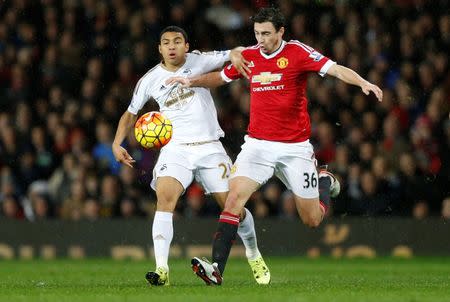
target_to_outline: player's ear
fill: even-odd
[[[285,28],[283,27],[281,27],[278,32],[281,34],[282,37],[285,31]]]
[[[189,44],[187,41],[185,44],[185,52],[188,52],[189,50]]]
[[[158,47],[159,52],[162,56],[161,45],[162,44],[159,44]]]

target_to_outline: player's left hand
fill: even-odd
[[[180,83],[181,85],[181,87],[191,87],[191,82],[189,78],[178,76],[174,77],[171,77],[166,80],[165,84],[167,85],[171,85],[176,83]]]
[[[377,86],[367,81],[365,81],[361,86],[361,88],[364,93],[364,94],[369,95],[370,92],[373,92],[377,98],[379,102],[382,102],[383,94],[382,90]]]
[[[234,51],[230,51],[230,60],[232,64],[240,74],[241,74],[248,79],[249,79],[249,75],[251,72],[250,68],[248,66],[250,62],[248,61],[243,57],[241,52]]]

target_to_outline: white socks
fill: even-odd
[[[240,223],[238,229],[238,234],[242,240],[244,245],[246,249],[246,255],[248,260],[254,260],[261,255],[258,249],[253,217],[251,213],[248,209],[244,208],[246,212],[245,218]]]
[[[170,247],[173,236],[173,222],[172,224],[173,217],[173,213],[168,212],[156,211],[153,222],[152,233],[154,247],[154,251],[156,263],[156,268],[161,267],[165,267],[168,271],[168,260]]]
[[[168,212],[156,211],[153,222],[152,233],[156,266],[156,268],[161,267],[168,269],[168,260],[170,247],[173,236],[173,213]],[[261,255],[258,249],[253,217],[250,211],[245,208],[246,214],[244,220],[240,222],[238,229],[238,233],[246,249],[246,255],[249,261],[257,258]]]

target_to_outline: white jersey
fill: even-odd
[[[152,98],[158,103],[160,112],[166,117],[171,120],[173,127],[173,135],[169,144],[178,143],[187,143],[202,142],[216,140],[225,135],[219,124],[217,118],[217,113],[214,102],[209,89],[201,87],[182,88],[178,83],[170,86],[165,83],[168,78],[176,76],[189,77],[206,73],[221,68],[229,58],[230,51],[216,51],[203,53],[196,51],[186,54],[186,63],[174,72],[168,71],[160,63],[146,73],[139,81],[136,85],[128,111],[136,115],[146,102]]]

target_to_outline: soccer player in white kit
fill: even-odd
[[[203,187],[207,194],[212,194],[223,209],[228,192],[228,178],[232,162],[218,139],[225,135],[218,122],[216,109],[209,89],[200,87],[192,88],[183,88],[178,84],[166,85],[166,79],[175,76],[195,76],[221,68],[231,58],[232,64],[245,68],[239,48],[229,51],[218,51],[203,53],[196,51],[188,53],[189,48],[186,31],[178,27],[170,26],[161,31],[160,38],[159,51],[163,58],[162,62],[151,69],[142,77],[136,85],[130,105],[120,119],[112,147],[116,160],[131,167],[135,161],[121,145],[135,122],[140,109],[151,99],[157,102],[162,113],[173,122],[173,135],[170,142],[161,149],[159,157],[153,171],[152,187],[157,193],[157,210],[154,217],[152,232],[156,265],[156,270],[146,273],[146,279],[152,285],[169,285],[169,272],[168,259],[170,246],[173,236],[173,212],[179,198],[195,178]],[[270,274],[258,249],[252,214],[245,208],[240,213],[240,226],[238,232],[245,246],[248,260],[257,283],[266,284],[270,282]]]

